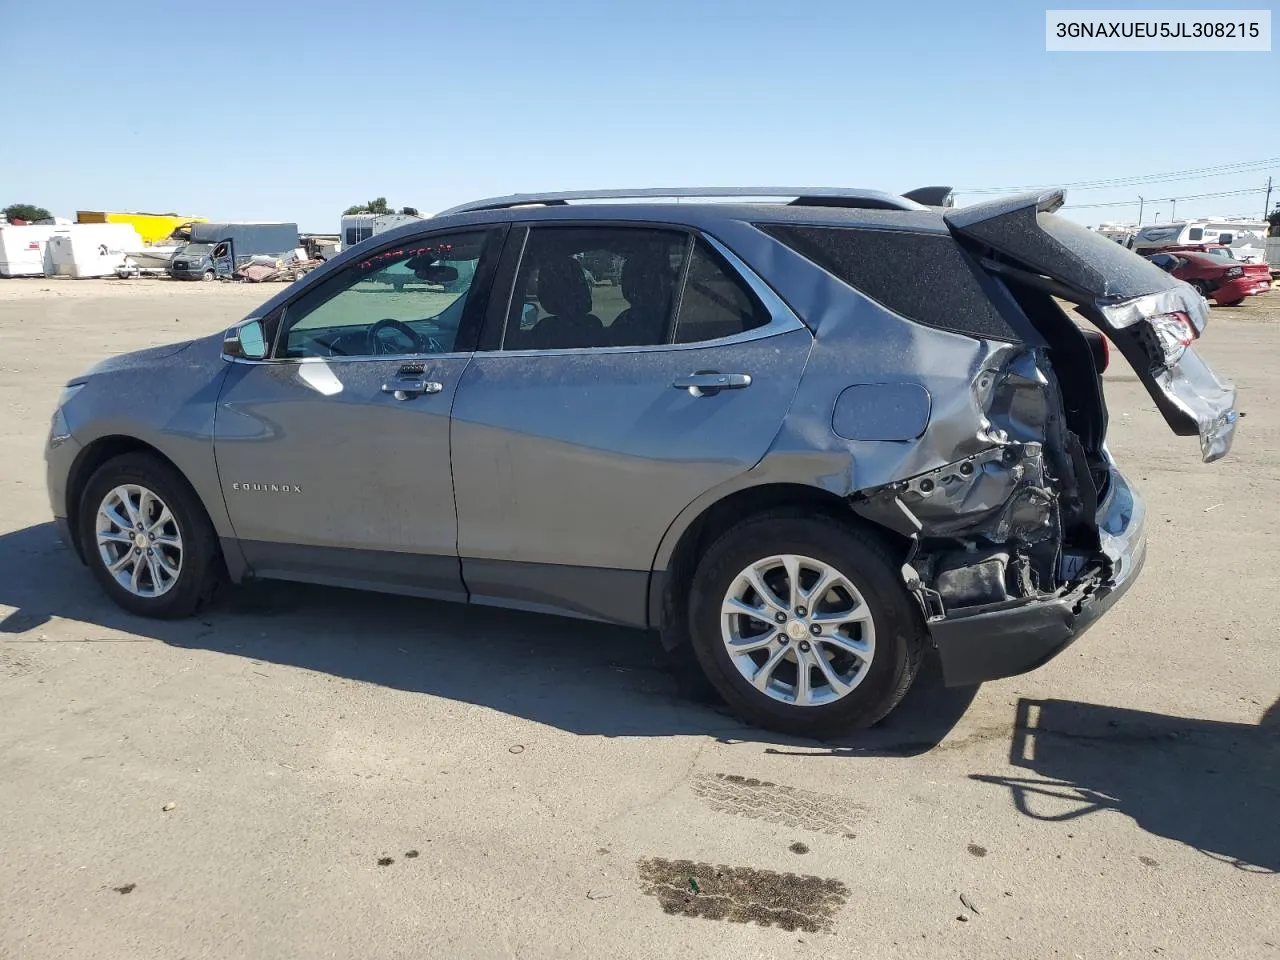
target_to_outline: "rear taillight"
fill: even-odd
[[[1095,331],[1083,330],[1082,332],[1088,344],[1095,371],[1100,375],[1106,370],[1109,364],[1109,344],[1107,338],[1102,334]]]
[[[1187,347],[1191,345],[1198,336],[1198,332],[1187,313],[1180,311],[1152,316],[1149,320],[1158,342],[1164,353],[1166,365],[1171,365],[1179,359]]]

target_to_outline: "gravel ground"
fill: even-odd
[[[1280,957],[1280,604],[1276,604],[1280,487],[1280,293],[1214,312],[1202,352],[1240,387],[1244,419],[1228,460],[1201,465],[1195,441],[1172,436],[1128,368],[1107,375],[1111,449],[1149,504],[1150,557],[1140,582],[1081,642],[1038,672],[966,691],[943,691],[931,670],[883,727],[842,745],[792,740],[743,727],[715,709],[679,698],[647,635],[598,625],[319,588],[260,584],[241,589],[199,620],[163,624],[130,618],[110,604],[53,535],[40,460],[49,415],[62,382],[105,355],[213,331],[244,315],[278,288],[177,282],[0,281],[0,958],[349,957],[920,957]]]

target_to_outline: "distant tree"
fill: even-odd
[[[350,207],[345,210],[343,215],[350,215],[370,213],[371,214],[387,214],[392,212],[385,197],[379,197],[362,205],[358,205]]]
[[[1280,203],[1278,203],[1267,218],[1270,225],[1268,232],[1269,236],[1280,236]]]
[[[9,221],[21,220],[33,222],[52,218],[52,214],[44,208],[24,203],[15,203],[4,208],[3,212]]]

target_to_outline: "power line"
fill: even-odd
[[[1203,199],[1264,193],[1265,187],[1247,189],[1171,197],[1159,198],[1145,198],[1144,202],[1148,204],[1167,202],[1178,202]],[[1111,202],[1083,204],[1066,204],[1064,208],[1077,209],[1084,209],[1131,206],[1138,202],[1137,199]]]
[[[1280,163],[1280,156],[1261,160],[1243,161],[1207,167],[1187,169],[1163,173],[1062,183],[1057,183],[995,187],[956,188],[956,193],[975,194],[1004,193],[1054,188],[1073,189],[1099,189],[1141,185],[1212,176],[1222,176],[1239,173],[1257,172]]]

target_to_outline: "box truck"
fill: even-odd
[[[252,257],[262,255],[288,260],[299,245],[297,223],[264,222],[260,223],[194,223],[191,227],[191,242],[174,254],[167,268],[170,276],[176,279],[195,280],[212,280],[218,277],[230,277]]]

